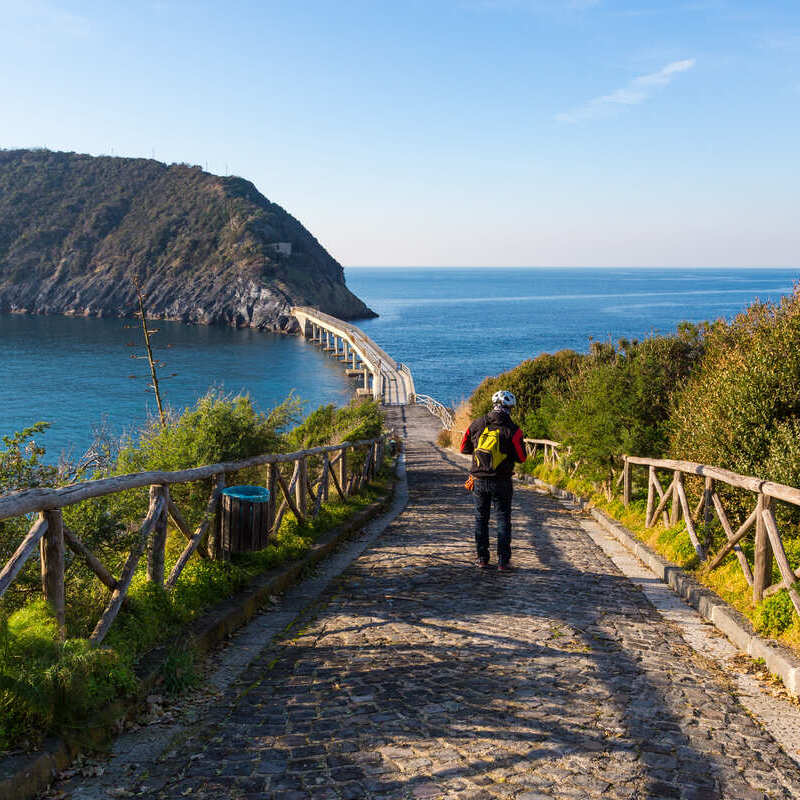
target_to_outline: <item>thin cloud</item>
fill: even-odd
[[[627,85],[608,94],[594,98],[583,105],[571,111],[555,115],[558,122],[572,123],[604,116],[621,107],[641,104],[651,97],[655,91],[668,85],[677,75],[693,68],[696,63],[695,59],[686,59],[669,63],[659,71],[641,76],[634,79]]]

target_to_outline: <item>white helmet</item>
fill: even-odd
[[[513,408],[516,404],[516,399],[512,392],[504,390],[499,390],[492,395],[492,404],[501,406],[504,408]]]

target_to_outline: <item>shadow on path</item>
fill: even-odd
[[[723,677],[699,662],[673,627],[669,626],[555,501],[528,490],[515,494],[514,572],[509,575],[472,568],[471,499],[460,487],[465,474],[425,441],[414,441],[406,448],[410,499],[407,509],[345,573],[303,630],[261,653],[237,689],[176,756],[151,769],[151,796],[315,798],[521,798],[736,798],[791,797],[783,778],[797,780],[797,769],[727,691]]]

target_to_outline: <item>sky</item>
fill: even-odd
[[[346,266],[800,266],[800,2],[794,0],[410,0],[178,1],[0,0],[0,148],[34,147],[198,164],[213,173],[241,175],[303,222],[335,258]]]

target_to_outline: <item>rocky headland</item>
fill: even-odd
[[[343,319],[373,318],[375,314],[346,287],[341,266],[297,219],[259,193],[253,184],[239,177],[219,177],[190,165],[166,165],[155,160],[91,156],[38,150],[0,151],[0,312],[118,317],[131,316],[137,308],[133,279],[139,279],[147,298],[148,316],[193,323],[229,325],[290,332],[296,326],[288,311],[292,305],[309,305]]]

